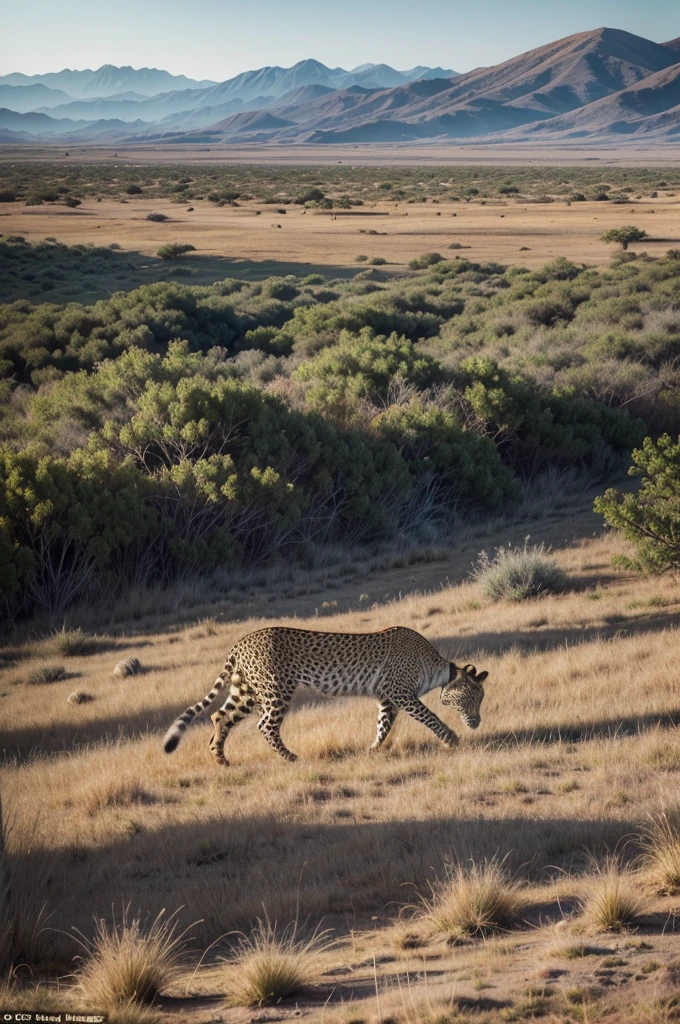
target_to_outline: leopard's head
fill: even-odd
[[[470,664],[460,667],[451,662],[449,681],[442,689],[441,694],[442,703],[455,708],[459,713],[463,723],[473,729],[477,728],[481,722],[480,709],[484,694],[483,682],[488,676],[488,671],[477,672],[476,667]]]

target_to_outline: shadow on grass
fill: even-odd
[[[660,612],[632,617],[621,615],[612,615],[601,625],[583,628],[571,627],[472,633],[463,637],[453,635],[428,638],[443,654],[457,661],[469,661],[492,655],[501,655],[510,651],[533,652],[548,651],[622,637],[657,633],[678,627],[678,612]],[[536,611],[540,613],[540,601],[536,606]]]
[[[45,851],[32,850],[10,857],[13,878],[36,878],[49,895],[53,929],[69,932],[75,927],[91,935],[94,914],[109,919],[113,910],[132,901],[136,913],[154,915],[162,908],[184,907],[181,923],[198,922],[193,931],[202,947],[223,937],[214,955],[223,955],[234,941],[233,931],[250,929],[265,913],[282,928],[295,919],[311,932],[320,921],[337,934],[417,914],[420,893],[429,895],[431,884],[444,876],[446,863],[503,857],[508,873],[530,882],[545,881],[564,871],[578,874],[589,869],[590,858],[615,848],[639,826],[632,820],[601,821],[551,817],[486,818],[452,814],[445,817],[342,821],[292,818],[282,813],[243,814],[238,772],[225,771],[222,801],[209,807],[203,819],[195,806],[189,819],[149,823],[151,808],[139,806],[107,810],[112,825],[132,818],[135,828],[101,831],[98,846],[86,835],[50,851],[50,870],[45,870]],[[565,912],[558,902],[544,903],[529,903],[517,926],[521,932],[533,927],[532,914],[543,924],[559,921]],[[373,988],[373,973],[369,967],[364,977],[335,977],[327,983],[335,998]],[[356,970],[367,957],[347,951],[348,961]],[[61,955],[71,947],[65,938],[58,940]],[[665,922],[649,922],[660,934]]]
[[[7,255],[0,251],[0,275],[5,303],[27,298],[36,303],[93,302],[108,298],[116,291],[135,289],[145,284],[168,281],[191,285],[208,285],[231,278],[249,281],[261,281],[268,277],[293,275],[302,278],[318,272],[328,279],[338,278],[350,279],[366,268],[275,260],[244,260],[228,256],[194,254],[175,260],[165,260],[135,251],[112,250],[103,245],[104,255],[97,255],[97,249],[87,251],[78,257],[69,257],[58,247],[44,249],[38,258],[28,246],[16,245]]]

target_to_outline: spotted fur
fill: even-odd
[[[401,626],[370,633],[333,633],[283,627],[268,627],[249,634],[237,642],[208,696],[184,711],[167,732],[163,747],[168,754],[176,748],[184,731],[195,718],[202,715],[228,683],[230,692],[224,703],[211,717],[215,728],[209,748],[220,765],[227,765],[223,750],[229,731],[257,706],[261,713],[257,726],[274,750],[290,762],[297,757],[286,748],[280,736],[281,724],[298,684],[306,685],[328,695],[364,695],[378,698],[377,734],[371,749],[379,747],[385,740],[400,709],[424,725],[450,747],[458,743],[457,735],[419,699],[431,690],[442,686],[442,702],[457,709],[464,723],[474,729],[480,724],[480,707],[484,694],[482,684],[488,673],[478,673],[472,664],[461,668],[441,657],[432,645],[418,632]]]

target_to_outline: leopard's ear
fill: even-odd
[[[488,671],[483,671],[474,676],[476,683],[481,683],[485,681],[488,676]]]

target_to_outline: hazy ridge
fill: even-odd
[[[106,67],[93,71],[67,71],[41,76],[8,75],[0,78],[0,142],[89,140],[243,143],[362,143],[477,139],[488,142],[585,139],[594,141],[643,135],[646,143],[671,141],[680,130],[680,38],[660,44],[617,29],[603,28],[572,35],[529,51],[493,67],[484,67],[462,74],[442,68],[417,67],[402,72],[383,64],[367,64],[349,71],[308,59],[289,68],[266,67],[242,73],[221,83],[199,82],[158,70]]]

